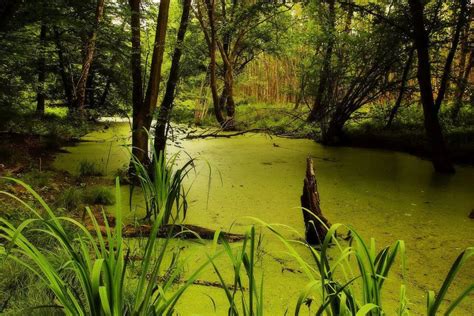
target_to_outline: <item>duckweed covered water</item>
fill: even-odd
[[[474,246],[474,221],[467,217],[474,205],[474,168],[458,166],[456,175],[440,175],[434,173],[430,162],[404,153],[368,149],[324,147],[310,140],[288,139],[256,134],[225,139],[188,140],[169,148],[171,152],[182,151],[181,157],[185,160],[185,153],[200,160],[186,185],[193,185],[189,196],[190,208],[186,222],[206,227],[242,232],[251,220],[245,217],[256,217],[266,222],[288,224],[303,233],[302,216],[299,203],[307,156],[313,155],[324,214],[333,223],[340,222],[352,225],[366,238],[375,237],[379,248],[402,238],[407,244],[407,265],[406,278],[411,314],[420,315],[425,311],[426,289],[438,290],[453,261],[462,250],[469,246]],[[265,281],[264,299],[267,315],[283,315],[286,309],[292,314],[299,292],[308,281],[284,252],[284,247],[269,234],[264,234],[260,255]],[[112,176],[128,162],[129,124],[116,123],[103,130],[89,134],[77,146],[65,148],[70,152],[58,155],[54,166],[76,173],[81,160],[96,161],[107,175]],[[195,286],[188,291],[178,309],[182,315],[225,315],[227,306],[223,290],[211,287]],[[394,270],[386,285],[383,299],[390,314],[396,310],[399,293],[400,275],[399,270]],[[471,260],[463,269],[453,286],[450,297],[458,293],[474,280],[474,264]],[[474,308],[474,296],[470,295],[457,311],[456,315],[471,315]],[[190,253],[198,246],[194,243],[178,241]],[[208,271],[199,279],[218,280],[212,271]],[[214,303],[209,297],[213,298],[218,309],[214,313]],[[231,277],[231,269],[227,269],[226,274]]]

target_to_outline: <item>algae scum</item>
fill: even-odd
[[[458,166],[456,175],[440,175],[434,173],[430,162],[402,153],[369,149],[339,148],[324,147],[310,140],[277,138],[259,134],[230,138],[185,140],[168,149],[173,152],[181,151],[183,159],[188,155],[198,159],[196,170],[189,178],[187,185],[192,187],[188,198],[190,206],[186,222],[209,228],[243,232],[251,221],[248,217],[255,217],[269,223],[282,223],[293,227],[303,234],[302,213],[298,208],[305,168],[305,160],[310,154],[314,159],[323,212],[332,223],[346,223],[352,225],[367,239],[374,237],[379,248],[391,244],[398,239],[405,240],[407,247],[407,266],[406,273],[407,293],[412,314],[420,314],[425,311],[426,289],[438,290],[453,261],[464,248],[474,245],[474,220],[467,218],[474,205],[474,168]],[[287,309],[292,314],[299,294],[308,281],[285,252],[285,248],[270,234],[264,232],[260,255],[260,270],[264,276],[264,296],[266,312],[270,315],[283,315]],[[56,168],[76,172],[80,161],[85,159],[98,162],[108,176],[114,176],[117,170],[128,164],[129,123],[113,123],[106,129],[89,134],[77,146],[65,148],[69,153],[59,154],[55,162]],[[177,308],[181,315],[225,315],[227,305],[223,290],[217,288],[195,285],[187,292]],[[398,269],[393,271],[384,291],[384,308],[396,313],[401,273]],[[465,266],[452,287],[448,299],[460,293],[474,278],[474,261]],[[474,309],[474,296],[470,295],[457,311],[457,315],[470,315]],[[176,241],[178,247],[185,247],[184,255],[191,254],[200,246],[188,241]],[[218,277],[209,269],[199,279],[215,281]],[[225,273],[232,278],[231,268],[228,264]],[[140,202],[137,202],[136,213],[141,214]],[[194,259],[189,269],[197,263]],[[125,186],[123,192],[129,192]]]

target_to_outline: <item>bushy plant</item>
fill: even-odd
[[[80,177],[81,176],[100,176],[104,175],[104,174],[98,163],[88,160],[84,160],[80,161],[78,169]]]
[[[95,204],[106,205],[113,205],[115,202],[115,196],[113,192],[107,187],[103,186],[97,186],[85,189],[83,193],[82,200],[85,204],[91,205]]]
[[[72,187],[65,189],[59,196],[57,202],[56,200],[56,205],[69,211],[77,210],[82,203],[82,190],[74,187]]]
[[[206,262],[196,269],[183,284],[176,286],[176,282],[185,264],[173,259],[166,280],[160,279],[159,274],[164,269],[163,260],[169,252],[168,246],[171,234],[160,243],[157,236],[165,216],[171,209],[158,213],[152,226],[150,234],[143,251],[143,257],[131,301],[125,299],[128,295],[125,285],[129,270],[128,261],[129,250],[127,250],[122,235],[123,228],[120,198],[120,190],[118,180],[116,186],[117,205],[115,227],[111,228],[104,213],[105,237],[91,209],[86,208],[94,229],[93,233],[75,219],[66,217],[58,217],[39,195],[29,186],[18,180],[9,179],[23,186],[36,198],[43,210],[35,209],[22,200],[4,192],[15,199],[31,212],[34,218],[24,221],[16,228],[5,219],[0,218],[0,237],[9,243],[0,247],[0,254],[3,258],[12,260],[30,270],[45,282],[66,315],[171,315],[179,298],[209,262]],[[39,247],[35,245],[34,239],[27,237],[26,233],[32,230],[37,233],[46,234],[55,240],[64,260],[64,264],[58,265]],[[71,278],[64,278],[64,266],[72,274]],[[77,230],[72,235],[66,226],[71,225]],[[163,204],[171,208],[176,207],[175,203]],[[177,212],[182,209],[178,205]]]

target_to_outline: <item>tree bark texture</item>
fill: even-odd
[[[310,244],[322,244],[330,226],[329,222],[322,213],[320,205],[320,199],[312,160],[309,156],[307,159],[306,171],[306,175],[304,180],[303,193],[301,197],[301,204],[303,212],[303,217],[305,225],[305,235],[306,241]]]
[[[168,131],[168,126],[173,106],[176,88],[179,79],[180,61],[183,51],[183,45],[188,23],[191,4],[191,0],[184,0],[183,5],[183,9],[177,36],[176,43],[172,58],[172,62],[169,76],[166,87],[166,91],[162,102],[160,106],[159,113],[155,130],[155,144],[154,144],[156,153],[165,150]]]
[[[42,21],[40,31],[40,38],[38,60],[38,76],[37,97],[36,114],[40,116],[44,115],[45,107],[45,101],[46,97],[45,90],[46,68],[46,63],[45,56],[47,28],[45,23]]]
[[[74,110],[79,111],[82,115],[84,110],[85,105],[86,91],[86,85],[94,56],[97,38],[97,33],[100,22],[103,16],[104,8],[104,4],[105,0],[97,0],[95,19],[93,27],[87,38],[85,52],[80,76],[76,86],[76,93],[74,103]]]
[[[438,110],[435,105],[435,101],[433,95],[433,89],[431,81],[431,66],[429,52],[429,40],[428,33],[425,27],[424,7],[421,0],[409,0],[410,11],[412,16],[414,34],[414,41],[417,52],[418,66],[417,75],[424,115],[424,124],[427,136],[432,149],[432,159],[433,165],[436,171],[446,173],[450,173],[454,172],[454,167],[449,157],[438,116]]]

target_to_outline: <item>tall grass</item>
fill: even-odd
[[[97,162],[87,160],[83,160],[79,162],[78,173],[79,171],[79,176],[83,177],[94,176],[103,176],[104,174],[103,170],[102,169]]]
[[[316,315],[387,315],[383,305],[383,286],[386,280],[390,279],[390,272],[399,256],[399,263],[402,273],[402,280],[400,288],[399,306],[397,310],[397,315],[408,315],[408,300],[406,296],[406,286],[404,282],[405,260],[405,243],[401,240],[396,241],[392,246],[386,247],[377,252],[375,241],[373,237],[368,244],[356,230],[349,226],[341,224],[335,224],[328,228],[328,232],[322,244],[316,248],[300,240],[289,240],[282,235],[274,225],[269,225],[261,222],[267,227],[284,243],[290,254],[299,264],[309,280],[307,285],[298,298],[295,310],[295,315],[299,315],[304,305],[311,301],[311,297],[314,292],[319,293],[321,303],[317,308]],[[462,252],[452,266],[437,295],[432,291],[428,291],[427,315],[432,316],[436,315],[442,302],[445,298],[449,287],[459,271],[469,258],[474,255],[474,248],[469,248]],[[474,289],[474,282],[448,305],[445,314],[451,313]],[[350,238],[349,244],[343,244],[336,234],[340,228],[345,228]],[[304,246],[310,252],[312,261],[306,260],[297,250],[297,246]],[[336,258],[331,259],[329,253]],[[329,250],[332,246],[335,250]]]
[[[174,154],[168,159],[165,152],[156,153],[155,149],[152,152],[152,160],[149,166],[143,164],[132,156],[132,169],[134,173],[132,176],[138,180],[144,196],[146,209],[146,214],[145,219],[156,219],[160,216],[164,224],[181,220],[185,218],[188,206],[186,199],[187,193],[182,184],[185,178],[192,169],[194,161],[193,159],[188,160],[182,167],[176,169],[175,165],[179,154]],[[175,209],[179,210],[177,213]]]
[[[228,302],[228,315],[239,315],[260,316],[264,314],[264,277],[257,274],[257,249],[260,242],[253,225],[246,234],[242,244],[230,245],[218,230],[214,237],[214,252],[207,254],[207,259],[190,272],[185,282],[180,279],[186,263],[170,249],[171,233],[164,238],[157,238],[161,225],[177,222],[185,216],[186,195],[182,186],[182,181],[189,170],[189,163],[173,172],[163,156],[155,160],[154,179],[144,174],[146,168],[137,171],[147,186],[149,202],[152,207],[153,221],[150,234],[141,250],[142,257],[137,269],[132,269],[130,254],[132,250],[122,236],[123,225],[119,182],[116,180],[116,194],[115,227],[111,227],[103,212],[103,227],[90,209],[86,209],[93,227],[86,227],[73,218],[58,216],[32,188],[19,180],[8,178],[26,189],[36,200],[35,207],[8,192],[0,192],[18,202],[33,215],[16,226],[4,218],[0,218],[0,258],[12,260],[27,269],[47,286],[54,296],[58,309],[68,315],[171,315],[184,292],[188,289],[207,266],[211,265],[220,281]],[[284,245],[309,280],[296,299],[295,315],[302,314],[304,305],[310,305],[314,292],[320,296],[315,315],[388,315],[383,304],[383,291],[385,282],[391,277],[392,267],[400,265],[403,273],[405,266],[405,245],[403,241],[397,241],[391,246],[377,252],[374,238],[367,242],[350,226],[336,224],[330,227],[322,245],[316,248],[300,240],[289,240],[277,230],[283,225],[270,225],[259,221],[263,226],[268,228]],[[437,293],[429,291],[427,303],[427,316],[433,316],[438,313],[453,281],[466,261],[474,255],[474,248],[467,248],[454,262],[445,280]],[[233,273],[232,285],[225,284],[226,277],[214,259],[225,254],[230,260]],[[446,305],[445,312],[449,315],[474,289],[474,282]],[[405,283],[401,281],[398,315],[408,315]],[[343,228],[350,232],[350,242],[338,239],[336,232]],[[54,241],[54,246],[42,247],[37,236],[44,236]],[[310,253],[310,259],[301,253],[301,249]]]
[[[0,238],[9,242],[0,248],[1,255],[14,261],[28,269],[47,285],[59,303],[57,307],[62,309],[66,315],[168,315],[172,313],[177,302],[183,293],[193,282],[209,262],[205,262],[192,272],[187,281],[178,286],[176,284],[184,265],[177,260],[171,260],[166,280],[160,279],[160,272],[167,268],[163,264],[165,256],[170,252],[168,245],[172,235],[160,241],[157,235],[166,215],[171,210],[160,212],[153,223],[151,233],[146,243],[139,271],[137,285],[132,289],[133,297],[130,302],[125,300],[127,290],[125,286],[129,272],[128,265],[128,257],[130,250],[126,248],[122,233],[123,228],[119,184],[117,179],[116,190],[116,226],[111,228],[104,213],[103,216],[105,225],[104,232],[90,209],[86,208],[88,214],[93,225],[93,233],[75,219],[67,217],[58,217],[45,202],[31,187],[16,179],[8,179],[21,185],[33,195],[43,210],[36,209],[8,192],[1,192],[22,204],[34,216],[15,227],[5,219],[0,218]],[[34,241],[26,236],[33,232],[50,236],[55,240],[59,249],[65,256],[63,264],[58,266],[48,255],[49,252],[36,245]],[[64,276],[66,272],[73,274],[72,281],[68,281]],[[67,226],[73,226],[78,233],[72,234]],[[168,208],[174,207],[173,203],[166,203]],[[180,208],[175,207],[175,211],[179,212]]]
[[[263,295],[263,273],[258,283],[255,271],[256,261],[256,246],[257,240],[254,225],[245,235],[242,246],[233,249],[227,241],[220,234],[216,236],[214,242],[219,241],[221,242],[227,255],[231,262],[233,270],[233,284],[230,286],[225,282],[224,277],[212,259],[213,258],[209,258],[218,277],[224,291],[229,304],[228,315],[239,315],[239,311],[246,315],[252,315],[259,316],[263,315],[264,310]],[[245,289],[245,285],[248,285],[248,289]]]

